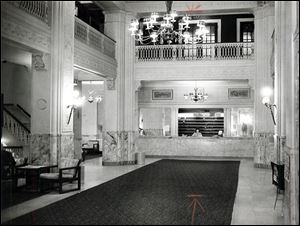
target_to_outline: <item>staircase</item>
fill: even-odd
[[[12,104],[4,104],[3,109],[3,133],[2,137],[5,137],[9,142],[9,146],[18,146],[29,145],[30,139],[30,114],[27,113],[21,106]]]

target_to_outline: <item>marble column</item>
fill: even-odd
[[[261,7],[258,7],[255,12],[255,39],[256,61],[256,73],[254,81],[254,115],[255,119],[254,132],[255,144],[254,165],[257,167],[270,167],[270,160],[275,161],[276,158],[274,145],[274,127],[270,110],[263,105],[261,91],[265,86],[273,88],[273,81],[270,68],[270,60],[272,52],[272,45],[271,38],[274,28],[274,6],[270,4],[266,4]],[[273,104],[273,97],[271,97],[271,101]]]
[[[106,80],[105,99],[105,120],[103,140],[103,165],[113,165],[134,164],[135,160],[134,151],[134,142],[135,138],[138,134],[138,129],[135,120],[135,105],[136,99],[135,95],[134,72],[134,40],[132,40],[128,29],[130,21],[133,16],[121,10],[110,12],[105,12],[105,33],[110,37],[116,41],[116,59],[118,63],[117,76],[115,79],[110,79]]]
[[[73,70],[74,42],[74,29],[75,19],[74,15],[75,5],[75,1],[53,1],[52,4],[51,41],[52,39],[51,48],[51,64],[52,62],[51,71],[51,116],[50,131],[52,139],[51,142],[51,152],[53,156],[56,155],[56,161],[59,165],[63,159],[71,159],[76,157],[74,150],[73,117],[68,124],[69,114],[70,116],[71,107],[67,107],[73,103],[73,86],[74,74]],[[73,111],[72,118],[74,115]]]
[[[286,2],[280,1],[275,3],[275,93],[276,97],[275,102],[278,109],[278,125],[276,128],[276,133],[278,140],[279,162],[285,165],[285,184],[284,207],[285,224],[299,224],[299,2],[290,1]]]

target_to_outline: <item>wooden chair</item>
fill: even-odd
[[[58,168],[58,173],[44,173],[40,174],[40,179],[39,177],[40,183],[40,192],[44,191],[44,186],[45,184],[49,184],[53,185],[54,184],[58,184],[59,192],[60,194],[81,189],[81,170],[80,165],[82,161],[81,159],[68,159],[70,160],[66,160],[62,163],[60,168]],[[63,190],[63,184],[66,182],[72,183],[73,181],[77,181],[77,188],[65,190]]]
[[[282,191],[284,192],[285,188],[284,179],[284,164],[277,164],[273,162],[271,162],[272,176],[272,185],[273,183],[276,187],[276,196],[275,200],[274,209],[276,208],[276,204],[278,199],[278,193],[279,195],[281,190]]]

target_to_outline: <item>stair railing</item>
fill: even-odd
[[[24,124],[17,119],[14,115],[10,113],[7,109],[3,108],[3,127],[5,128],[14,136],[20,141],[24,143],[24,145],[28,145],[30,140],[30,130],[27,128],[26,128]]]

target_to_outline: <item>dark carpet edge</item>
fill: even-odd
[[[232,208],[228,209],[228,211],[230,218],[230,222],[231,224],[233,211],[236,195],[239,180],[240,160],[225,160],[219,159],[221,160],[213,159],[215,160],[195,159],[187,159],[168,158],[164,159],[159,160],[142,166],[129,172],[123,174],[107,181],[93,187],[80,191],[75,194],[60,200],[56,201],[53,203],[44,206],[35,210],[28,212],[17,217],[1,223],[1,225],[12,225],[10,224],[6,224],[13,220],[36,211],[43,208],[52,206],[61,201],[66,201],[75,197],[87,191],[89,191],[93,189],[97,189],[100,186],[107,184],[116,179],[126,175],[135,173],[136,171],[140,169],[149,167],[163,161],[184,161],[205,162],[234,162],[239,164],[238,170],[237,173],[237,184],[235,188],[232,192],[233,194],[235,193],[233,201]]]

